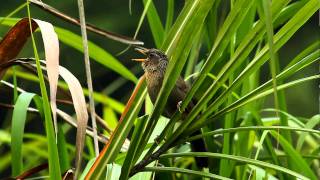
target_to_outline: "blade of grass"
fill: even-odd
[[[220,56],[224,48],[226,48],[227,42],[229,42],[231,37],[230,35],[236,30],[237,26],[243,17],[245,17],[245,14],[252,4],[252,1],[249,2],[245,0],[241,1],[237,1],[237,3],[233,9],[234,9],[227,18],[226,22],[219,33],[217,38],[216,43],[211,51],[206,63],[202,69],[200,75],[188,93],[187,96],[182,103],[180,109],[183,112],[186,107],[187,103],[189,103],[192,97],[199,86],[195,85],[201,83],[204,79],[206,75],[214,64],[214,60]],[[177,139],[174,139],[179,136],[189,125],[194,118],[195,118],[202,108],[203,107],[199,108],[199,103],[202,101],[208,101],[212,95],[208,96],[207,94],[204,94],[197,104],[188,115],[185,122],[184,120],[181,125],[168,139],[163,146],[164,148]],[[236,23],[237,25],[232,26],[230,31],[229,26],[231,26],[232,22]],[[246,9],[247,10],[243,10],[243,8]],[[240,9],[242,9],[241,14]],[[189,99],[187,98],[189,94]]]
[[[240,107],[249,102],[251,102],[270,94],[271,93],[273,93],[273,89],[267,89],[267,90],[260,92],[251,97],[250,98],[246,97],[243,99],[242,99],[242,98],[237,101],[229,106],[219,111],[214,115],[208,118],[208,121],[211,121],[220,116],[224,114],[234,110]],[[313,75],[315,76],[311,76],[304,78],[303,78],[286,83],[281,85],[277,86],[277,90],[282,90],[288,88],[292,86],[298,85],[305,82],[312,80],[315,80],[320,78],[320,75]],[[194,126],[189,129],[195,130],[197,126]],[[241,100],[245,100],[243,101]],[[198,127],[199,129],[199,126]]]
[[[278,109],[279,109],[279,101],[278,94],[276,89],[277,83],[276,77],[277,71],[276,64],[276,60],[275,56],[273,40],[274,36],[272,20],[272,15],[270,10],[271,4],[270,0],[261,0],[262,2],[262,4],[264,16],[262,16],[262,19],[265,21],[266,27],[269,50],[270,61],[270,66],[272,78],[273,85],[274,91],[274,100],[275,108]],[[285,125],[288,123],[283,123],[281,124]],[[279,116],[278,113],[277,116]]]
[[[315,129],[305,128],[296,127],[280,126],[249,126],[245,127],[239,127],[224,129],[219,129],[209,132],[187,138],[187,141],[191,141],[207,136],[213,136],[219,134],[231,133],[235,132],[246,131],[257,131],[274,130],[281,129],[291,131],[300,131],[308,133],[320,134],[320,131]]]
[[[320,2],[316,0],[311,0],[298,12],[294,16],[293,18],[289,20],[287,24],[283,26],[275,36],[274,41],[276,51],[286,42],[290,39],[295,32],[309,19],[309,17],[319,9]],[[206,118],[208,114],[212,114],[217,108],[223,102],[230,92],[232,90],[238,85],[255,70],[261,66],[268,58],[268,54],[267,53],[268,47],[264,47],[260,52],[239,75],[230,86],[228,90],[223,92],[208,108],[206,112],[202,114],[201,119],[197,120],[193,126],[193,127],[198,126],[203,123],[209,123]]]
[[[150,123],[147,127],[147,131],[144,132],[146,138],[142,144],[143,148],[147,143],[148,139],[149,139],[156,124],[157,120],[160,116],[164,108],[165,104],[170,92],[174,86],[176,81],[178,78],[191,48],[193,41],[192,34],[196,33],[200,29],[194,29],[193,23],[199,23],[203,22],[213,2],[205,0],[203,1],[195,0],[197,1],[188,1],[177,20],[166,40],[163,46],[170,59],[164,78],[160,92],[154,105],[153,111],[149,117],[149,121]],[[150,154],[149,152],[146,156],[141,162],[141,163],[134,167],[131,173],[131,175],[135,174],[139,168],[146,165],[140,165],[146,163],[145,159],[146,160]],[[156,146],[154,145],[149,151],[152,152]],[[171,125],[175,121],[170,121]],[[175,46],[179,44],[178,48]],[[173,52],[173,48],[176,50]]]
[[[37,70],[40,83],[41,96],[42,98],[44,112],[46,132],[48,138],[49,166],[49,173],[51,178],[54,179],[60,180],[61,178],[61,174],[59,160],[57,147],[54,135],[54,131],[53,127],[52,120],[50,105],[44,80],[43,72],[42,72],[38,53],[35,41],[32,33],[31,34],[32,44],[36,61]],[[31,22],[31,14],[29,4],[27,7],[29,23],[30,27],[30,32],[32,32],[33,32]]]
[[[20,94],[15,104],[15,108],[14,108],[12,117],[11,134],[11,142],[12,164],[12,176],[16,176],[22,173],[23,166],[22,147],[25,122],[27,118],[27,109],[29,106],[32,100],[36,94],[30,93],[25,92]]]
[[[123,113],[121,117],[117,127],[110,138],[108,143],[101,152],[95,162],[86,176],[85,179],[89,179],[93,177],[98,178],[105,178],[104,173],[106,170],[106,165],[113,162],[118,154],[120,149],[130,130],[137,116],[145,97],[146,93],[146,87],[144,75],[139,81],[134,91],[127,104],[126,108]]]
[[[240,156],[229,155],[225,154],[216,153],[202,152],[192,152],[188,153],[177,153],[165,154],[161,155],[161,158],[165,158],[184,157],[206,157],[223,159],[227,159],[254,165],[262,167],[269,168],[274,170],[283,172],[291,175],[300,179],[306,180],[310,178],[308,178],[298,173],[286,168],[276,165],[261,161],[248,158]]]
[[[120,180],[124,180],[129,178],[130,169],[131,169],[135,162],[134,160],[135,160],[136,153],[138,149],[141,144],[142,139],[144,138],[142,133],[140,132],[144,132],[146,128],[148,117],[149,116],[143,116],[136,121],[138,121],[132,136],[133,137],[130,144],[129,148],[121,170]]]
[[[173,20],[174,16],[174,4],[175,4],[174,0],[167,0],[167,13],[166,17],[165,30],[165,34],[169,34],[168,33],[172,25]]]
[[[62,125],[61,123],[58,123],[58,132],[57,141],[58,149],[59,159],[61,160],[60,163],[61,168],[61,172],[65,172],[71,167],[70,162],[70,160],[67,147],[67,143],[65,138],[65,134],[63,130]]]
[[[159,16],[155,6],[152,1],[153,0],[143,0],[144,5],[147,12],[147,15],[148,21],[151,31],[155,44],[157,48],[160,48],[163,42],[165,32]]]
[[[205,178],[215,179],[226,180],[230,180],[232,179],[228,178],[214,174],[206,172],[197,171],[193,170],[179,168],[173,167],[146,167],[141,171],[145,171],[162,172],[170,172],[186,174],[187,174],[189,178],[190,174],[192,176],[199,176]]]
[[[317,177],[314,173],[310,167],[297,151],[293,148],[291,144],[282,136],[274,131],[270,131],[270,133],[275,139],[279,140],[279,142],[282,147],[291,160],[297,168],[295,170],[302,174],[311,179],[317,179]]]
[[[320,115],[316,115],[314,116],[305,124],[305,128],[309,128],[312,129],[318,125],[319,123],[320,125]],[[299,152],[301,152],[302,147],[307,135],[306,133],[301,133],[297,141],[296,150]]]
[[[115,111],[119,113],[123,112],[124,108],[124,105],[116,100],[112,98],[98,92],[94,92],[94,95],[95,101],[103,104],[115,110]],[[33,75],[29,73],[24,72],[20,70],[17,70],[16,73],[17,77],[36,82],[40,82],[39,81],[38,77]],[[69,89],[67,84],[61,81],[59,81],[58,84],[59,88],[63,88],[61,89],[67,90]],[[85,88],[83,88],[83,91],[86,96],[88,96],[88,90]],[[7,74],[11,75],[12,73],[12,71],[10,69],[7,73]]]
[[[96,158],[91,159],[88,163],[87,163],[85,168],[84,169],[80,177],[79,176],[79,180],[84,180],[85,179],[85,175],[87,174],[94,163]]]
[[[311,64],[317,61],[320,57],[320,50],[318,50],[316,51],[304,58],[300,56],[299,57],[304,59],[299,59],[299,61],[295,64],[289,67],[288,67],[279,74],[276,78],[280,81],[282,81],[289,77],[293,74],[301,70]],[[219,111],[221,112],[232,107],[232,106],[235,107],[234,105],[238,104],[238,105],[242,103],[242,101],[246,101],[246,99],[249,99],[258,94],[265,91],[265,90],[269,89],[272,84],[272,80],[270,80],[267,82],[243,96],[231,105],[223,110]],[[304,53],[305,51],[301,52]],[[216,113],[219,114],[219,112]]]
[[[7,16],[0,20],[0,26],[2,24],[5,19],[6,21],[6,19],[11,17],[16,14],[16,13],[20,11],[24,8],[26,7],[27,3],[26,1],[25,3],[24,3],[19,6],[14,10],[10,12]]]

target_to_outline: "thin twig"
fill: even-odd
[[[48,168],[48,163],[44,163],[44,164],[39,165],[28,170],[24,172],[20,175],[15,178],[16,179],[24,179],[39,172]]]
[[[145,157],[131,169],[130,173],[130,177],[141,171],[144,168],[153,161],[159,159],[160,155],[161,155],[167,151],[171,148],[186,141],[186,138],[181,138],[177,137],[176,139],[177,140],[172,143],[165,146],[165,145],[160,147],[157,151],[152,154],[149,155]]]
[[[78,0],[78,7],[79,11],[80,23],[82,37],[82,41],[84,52],[85,69],[86,71],[87,82],[89,94],[89,105],[91,114],[92,126],[94,134],[97,134],[97,130],[96,119],[94,115],[95,113],[95,105],[93,95],[93,89],[92,80],[90,63],[89,58],[89,53],[87,37],[85,20],[85,16],[84,9],[83,0]],[[99,149],[98,142],[96,138],[94,138],[94,142],[96,157],[98,157],[99,153]]]
[[[14,107],[14,105],[10,104],[0,103],[0,107],[11,109],[15,108]],[[32,108],[28,108],[27,111],[31,113],[39,113],[37,109]]]
[[[17,58],[15,59],[10,60],[6,63],[0,64],[0,68],[7,68],[13,65],[17,65],[18,64],[20,65],[28,71],[36,75],[37,75],[37,72],[35,68],[31,65],[30,64],[31,61],[35,61],[35,59],[33,58]],[[97,121],[101,126],[101,127],[109,133],[111,134],[112,133],[112,129],[108,127],[104,120],[99,115],[95,113],[95,116]],[[69,99],[71,99],[71,96],[69,92],[62,88],[58,87],[59,92],[61,93]],[[73,102],[69,100],[65,99],[57,99],[56,101],[60,103],[69,105],[73,105]],[[48,78],[45,74],[44,77],[44,78],[46,82],[49,82]],[[89,113],[90,111],[88,105],[87,106]]]
[[[108,38],[125,44],[136,45],[142,45],[145,44],[141,41],[134,39],[121,35],[108,31],[106,31],[95,26],[94,25],[86,24],[86,29],[97,34]],[[29,0],[29,2],[46,11],[64,20],[73,24],[80,26],[79,20],[71,17],[46,4],[38,0]]]
[[[59,116],[60,117],[69,124],[77,128],[77,123],[70,115],[59,109],[57,109],[57,113]],[[98,134],[98,140],[103,143],[105,144],[107,143],[109,139],[105,135],[101,134]],[[122,152],[126,152],[128,149],[130,142],[130,140],[126,139],[121,149]],[[13,88],[14,88],[14,85],[8,82],[1,80],[0,79],[0,83],[1,83],[8,87]],[[87,127],[86,134],[92,137],[93,137],[92,127]],[[0,103],[0,106],[7,108],[13,109],[14,107],[14,105]],[[106,126],[103,119],[99,116],[96,113],[96,116],[99,123],[99,118],[101,121],[101,123],[102,127]],[[28,111],[34,113],[38,113],[40,112],[36,109],[32,108],[28,108]],[[18,87],[17,88],[18,92],[23,93],[21,92],[26,92],[26,91]],[[107,126],[106,130],[107,132],[109,128]],[[111,129],[110,131],[110,135],[112,133]],[[71,103],[66,103],[69,104]],[[66,102],[65,100],[64,102]]]
[[[94,142],[95,154],[97,158],[99,154],[99,149],[97,137],[97,130],[96,119],[94,115],[95,113],[95,105],[93,95],[93,88],[92,81],[90,64],[89,57],[89,53],[87,37],[84,8],[83,0],[78,0],[78,6],[80,21],[81,32],[84,56],[85,66],[89,96],[89,102],[90,112],[94,137]],[[77,158],[76,159],[76,164],[75,179],[77,178],[79,173],[80,173],[81,161],[81,156]],[[81,147],[76,147],[79,148],[79,152],[83,150],[83,142],[79,142],[79,146]],[[78,141],[80,140],[79,138]]]
[[[69,124],[77,128],[77,124],[76,122],[71,116],[64,112],[59,109],[57,109],[57,114],[64,120]],[[101,142],[105,144],[108,142],[108,138],[101,134],[99,134],[98,139]],[[14,107],[14,105],[10,104],[0,103],[0,107],[11,109],[15,108]],[[92,127],[87,127],[86,134],[92,137],[93,137]],[[28,108],[27,111],[31,113],[38,113],[40,112],[36,109],[32,108]],[[129,147],[123,146],[123,149],[121,150],[125,150]],[[2,80],[1,82],[3,83]],[[126,144],[128,144],[127,142]]]

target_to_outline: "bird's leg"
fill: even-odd
[[[154,142],[158,145],[161,143],[159,134],[154,140]],[[165,140],[166,140],[166,138],[162,139]]]
[[[181,109],[182,101],[179,101],[177,104],[177,108],[180,113],[182,113]]]

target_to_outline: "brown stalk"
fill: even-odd
[[[36,173],[46,169],[48,168],[48,163],[44,163],[44,164],[39,165],[33,168],[26,171],[20,175],[16,177],[16,179],[21,180],[26,178]]]
[[[142,45],[145,44],[141,41],[134,39],[108,31],[101,29],[93,25],[87,23],[86,25],[86,29],[97,34],[108,38],[125,44],[134,45]],[[80,26],[80,21],[67,15],[48,5],[38,0],[30,0],[28,1],[40,8],[58,17],[63,20],[75,25]]]

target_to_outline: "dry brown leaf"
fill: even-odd
[[[44,45],[46,64],[50,90],[50,103],[53,116],[54,125],[56,134],[57,136],[57,108],[56,101],[57,87],[59,75],[59,44],[58,37],[54,30],[54,27],[50,23],[36,19],[34,19],[34,20],[38,25],[41,31],[43,41]]]
[[[56,134],[57,133],[56,102],[56,98],[57,86],[59,71],[58,73],[59,59],[59,45],[58,38],[54,30],[53,26],[49,23],[39,20],[35,19],[31,19],[32,29],[32,33],[39,27],[40,28],[44,44],[45,54],[47,62],[48,74],[50,90],[50,100],[53,117],[55,129]],[[31,35],[30,31],[29,20],[28,18],[23,18],[13,26],[5,36],[0,43],[0,64],[5,64],[9,61],[15,58],[19,53],[30,36]],[[7,67],[5,66],[0,69],[0,80],[5,73],[7,68]]]
[[[0,44],[0,64],[4,64],[8,61],[15,58],[19,53],[30,35],[29,21],[28,18],[24,18],[18,22],[15,26],[13,26],[1,41]],[[7,68],[1,68],[0,66],[0,79],[2,79],[3,75],[4,75]],[[32,30],[34,31],[38,26],[36,22],[32,21]]]
[[[88,118],[88,116],[85,99],[82,90],[82,88],[77,78],[72,75],[69,71],[62,67],[59,68],[59,44],[58,39],[53,27],[50,23],[35,19],[31,19],[32,31],[35,31],[39,25],[40,28],[44,44],[47,74],[48,74],[50,90],[50,101],[53,114],[53,118],[55,122],[55,130],[57,129],[56,120],[56,113],[57,109],[56,104],[56,96],[58,77],[60,71],[60,74],[68,84],[71,94],[78,122],[76,148],[77,146],[76,159],[76,167],[80,168],[86,130]],[[31,33],[30,34],[29,18],[23,18],[13,27],[10,30],[2,40],[0,43],[0,64],[6,64],[10,60],[14,59],[19,53],[26,42]],[[2,69],[0,66],[0,79],[4,75],[7,68],[5,65]]]
[[[72,98],[77,118],[77,125],[76,146],[76,166],[75,164],[76,169],[81,167],[81,163],[82,155],[85,139],[87,125],[88,117],[88,113],[87,111],[85,99],[81,85],[76,77],[66,69],[65,68],[60,66],[59,70],[61,77],[65,80],[68,85]]]

